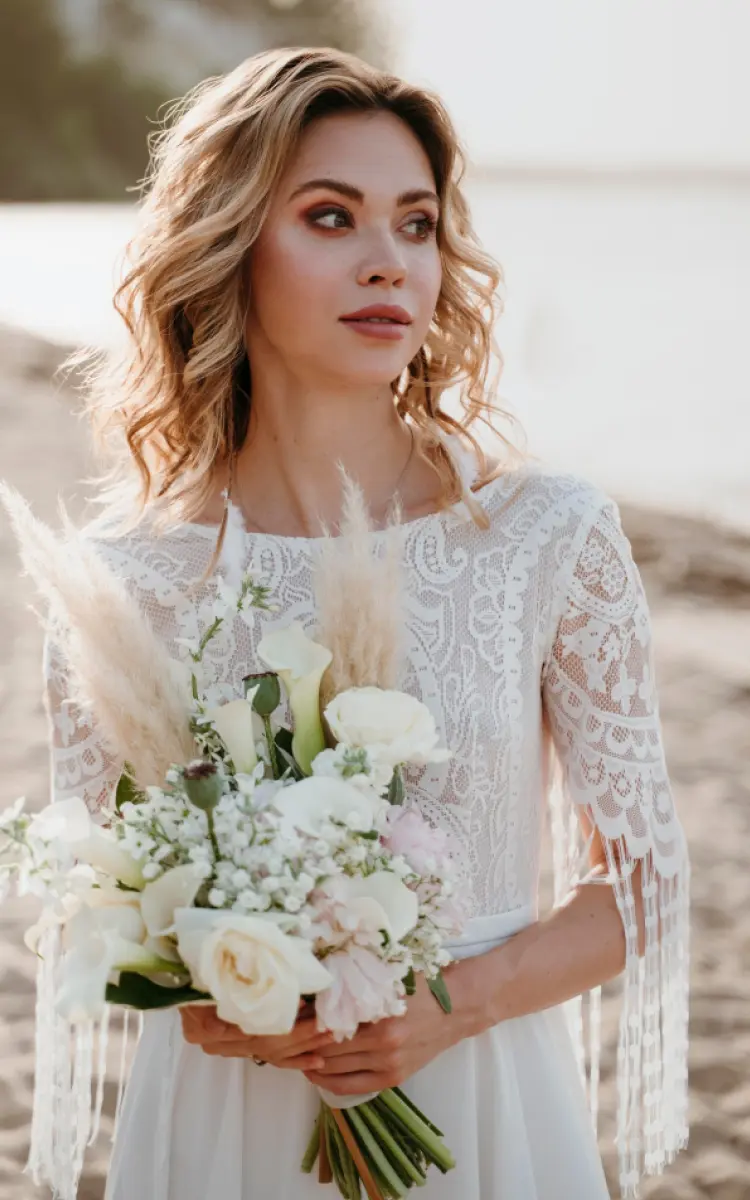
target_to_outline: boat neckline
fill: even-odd
[[[407,534],[448,516],[465,520],[472,518],[465,501],[461,499],[450,506],[420,516],[392,527],[403,530]],[[241,533],[249,539],[285,544],[313,545],[325,542],[329,539],[323,534],[313,536],[281,534],[243,528]],[[179,523],[176,529],[187,531],[196,531],[203,536],[217,538],[220,527],[218,523],[188,521]],[[493,493],[499,482],[507,483],[510,478],[515,476],[515,471],[502,472],[472,495],[482,503]],[[367,538],[382,538],[390,531],[387,527],[368,531]],[[331,540],[337,540],[342,536],[336,533]]]

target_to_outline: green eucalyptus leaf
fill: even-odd
[[[196,990],[190,985],[178,987],[164,987],[137,973],[124,971],[120,973],[118,984],[107,984],[105,998],[107,1003],[126,1006],[141,1010],[157,1009],[202,1000],[211,1000],[210,995]]]
[[[394,769],[393,775],[389,786],[388,799],[388,803],[396,805],[403,805],[405,797],[405,785],[401,766],[397,765]]]
[[[444,1012],[448,1014],[452,1013],[452,1002],[442,972],[438,972],[436,976],[427,980],[431,992],[440,1005]]]
[[[292,731],[282,727],[278,729],[275,735],[275,742],[278,748],[283,751],[289,756],[292,756],[292,751],[293,735]]]
[[[138,789],[133,777],[134,770],[130,763],[125,763],[124,768],[117,785],[115,796],[115,810],[120,813],[124,804],[129,803],[137,804],[142,802],[144,798],[143,793]]]

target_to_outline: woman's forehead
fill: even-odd
[[[371,113],[341,113],[318,118],[307,127],[285,174],[284,183],[290,193],[302,184],[313,179],[336,179],[350,183],[364,191],[401,191],[419,188],[434,188],[434,178],[427,154],[415,134],[404,121],[390,112]]]

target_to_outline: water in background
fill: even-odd
[[[750,529],[750,381],[747,363],[750,262],[750,179],[734,178],[510,177],[476,174],[468,189],[480,238],[506,269],[507,304],[496,334],[505,360],[500,399],[517,413],[527,433],[530,450],[554,465],[584,474],[620,497],[716,516]],[[112,343],[118,336],[118,319],[110,304],[118,257],[135,222],[131,206],[88,205],[0,206],[0,319],[65,342]]]

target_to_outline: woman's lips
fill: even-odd
[[[403,322],[380,318],[341,318],[342,323],[364,336],[382,340],[401,340],[409,326]]]

